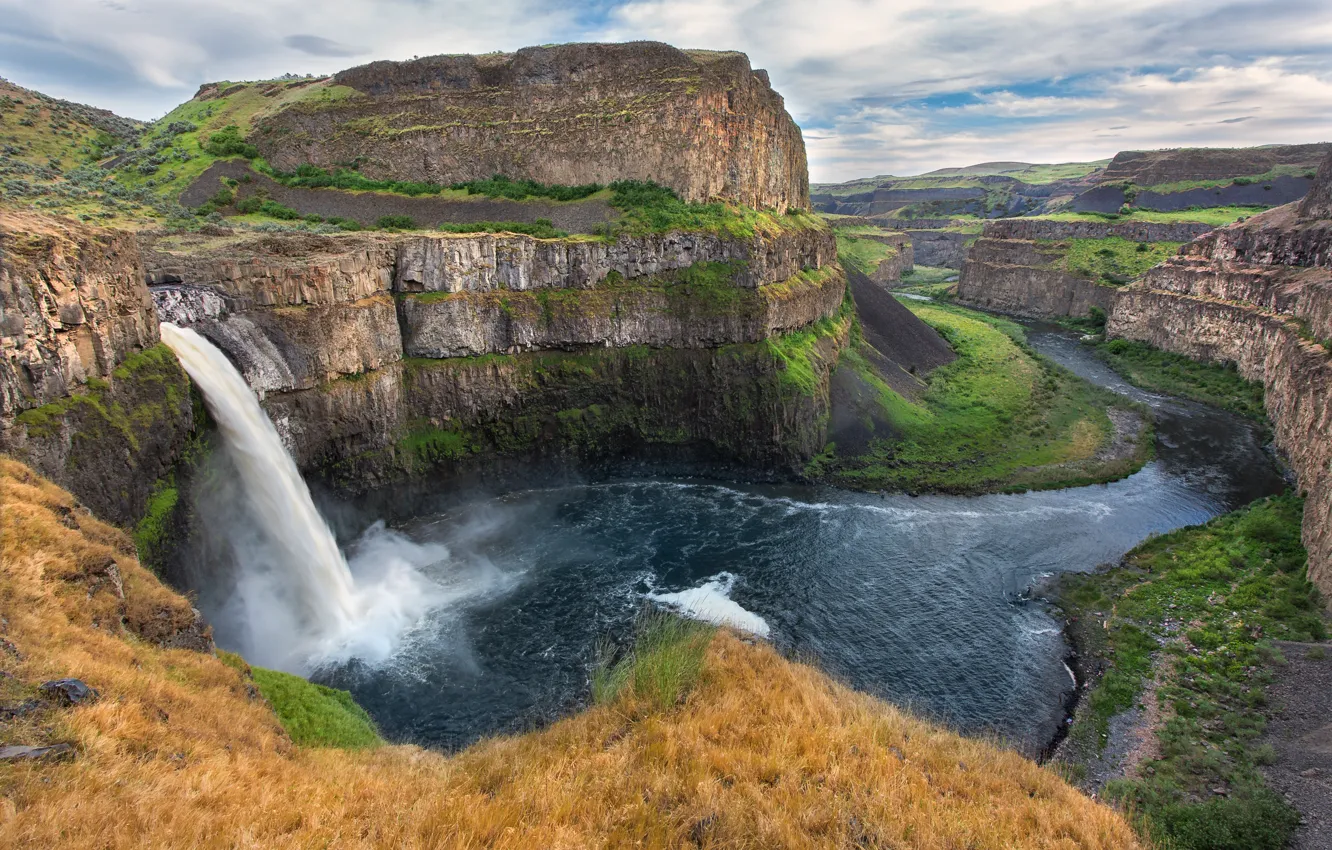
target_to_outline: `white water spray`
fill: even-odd
[[[161,335],[201,391],[237,469],[240,488],[259,543],[251,548],[240,567],[236,596],[229,607],[247,631],[245,655],[260,664],[305,672],[323,662],[356,656],[375,663],[393,653],[399,636],[418,620],[435,599],[434,588],[415,568],[447,558],[447,550],[440,544],[416,544],[400,535],[380,536],[378,545],[368,548],[373,562],[360,564],[354,574],[275,429],[247,383],[223,353],[195,331],[162,322]]]

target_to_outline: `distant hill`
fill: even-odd
[[[103,168],[138,145],[148,125],[95,107],[57,99],[0,79],[0,205],[19,208],[32,208],[101,223],[130,226],[163,218],[164,202],[160,196],[118,182]]]
[[[947,218],[962,215],[993,217],[1030,214],[1043,211],[1054,198],[1064,202],[1093,185],[1094,179],[1110,160],[1083,163],[1039,164],[1020,162],[990,162],[955,168],[946,168],[911,177],[885,176],[855,180],[839,184],[812,184],[811,199],[816,209],[822,212],[865,216],[888,215],[904,218]]]
[[[1272,145],[1250,148],[1201,148],[1121,152],[1111,159],[1082,163],[1045,164],[999,161],[936,170],[916,177],[879,176],[834,184],[812,184],[810,197],[817,211],[834,214],[910,219],[995,218],[1066,213],[1125,215],[1140,211],[1171,213],[1200,209],[1235,208],[1268,208],[1296,201],[1307,193],[1319,162],[1332,150],[1332,144]]]

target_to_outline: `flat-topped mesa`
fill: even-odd
[[[1129,182],[1142,186],[1148,186],[1193,181],[1224,180],[1243,176],[1264,174],[1282,166],[1315,169],[1329,152],[1329,144],[1324,144],[1276,145],[1246,148],[1187,148],[1156,151],[1124,151],[1117,154],[1099,177],[1099,184]]]
[[[368,177],[451,184],[502,175],[552,184],[573,185],[629,179],[652,180],[672,188],[688,202],[725,198],[753,208],[809,209],[807,164],[802,135],[762,70],[752,70],[744,53],[686,51],[653,41],[622,44],[580,44],[527,48],[511,54],[436,56],[404,62],[380,61],[335,75],[330,96],[296,102],[260,120],[250,138],[276,170],[291,171],[306,163],[329,169],[353,163]]]

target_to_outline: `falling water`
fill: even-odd
[[[423,563],[448,558],[444,546],[420,545],[378,528],[375,533],[390,540],[375,547],[376,559],[360,585],[276,431],[242,376],[220,350],[194,330],[162,323],[162,340],[172,349],[203,396],[237,472],[239,488],[257,545],[247,548],[231,611],[247,631],[242,648],[248,659],[288,669],[307,670],[325,660],[353,655],[385,656],[392,651],[396,636],[418,619],[432,600],[431,586],[415,569]]]

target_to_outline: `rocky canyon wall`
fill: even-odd
[[[192,416],[188,380],[161,343],[135,236],[33,214],[0,211],[0,451],[11,453],[72,492],[104,519],[123,524],[139,518],[158,478],[169,468],[191,428]]]
[[[849,325],[843,311],[846,278],[835,262],[835,240],[825,228],[793,228],[778,234],[741,239],[686,233],[602,240],[540,240],[525,236],[400,234],[164,240],[148,251],[147,271],[159,311],[168,320],[194,327],[224,349],[258,391],[300,465],[343,487],[369,487],[438,466],[461,469],[495,462],[496,458],[563,454],[580,458],[613,456],[634,442],[699,447],[740,462],[793,466],[822,448],[827,377]],[[798,331],[798,352],[815,375],[812,385],[795,386],[785,379],[786,362],[771,343]]]
[[[1184,242],[1208,232],[1211,227],[1197,223],[1162,224],[1133,222],[1120,223],[1026,219],[1010,219],[987,223],[980,238],[969,249],[958,283],[958,301],[972,306],[1015,315],[1037,318],[1084,317],[1094,308],[1110,313],[1116,297],[1116,288],[1099,284],[1066,269],[1061,262],[1066,252],[1065,240],[1115,237],[1138,242]]]
[[[1309,553],[1309,574],[1328,599],[1332,598],[1332,305],[1332,213],[1314,199],[1310,204],[1283,206],[1197,240],[1121,292],[1107,327],[1110,335],[1139,341],[1200,360],[1235,363],[1242,375],[1265,385],[1267,411],[1274,425],[1276,442],[1298,477],[1300,489],[1307,493],[1303,538]],[[1332,159],[1320,171],[1319,184],[1332,183]]]
[[[331,169],[353,163],[368,177],[449,184],[503,175],[565,185],[632,179],[652,180],[671,187],[690,202],[726,198],[753,208],[809,209],[809,192],[805,150],[801,134],[763,70],[753,70],[742,53],[680,50],[658,42],[580,44],[527,48],[511,54],[428,57],[405,62],[376,62],[336,74],[328,96],[293,103],[260,120],[250,138],[275,168],[289,172],[306,163]]]

